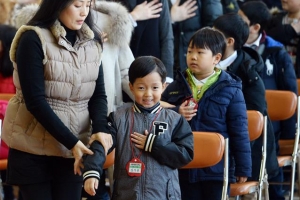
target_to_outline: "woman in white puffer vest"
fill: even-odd
[[[134,58],[129,45],[133,28],[127,9],[119,3],[103,1],[97,1],[93,7],[92,13],[96,28],[102,32],[107,34],[107,40],[103,44],[102,61],[106,95],[107,95],[108,113],[115,111],[115,109],[123,104],[123,100],[122,91],[132,98],[133,98],[129,88],[128,73],[128,69]],[[28,22],[36,12],[38,8],[37,4],[33,4],[22,8],[13,18],[14,18],[16,28],[20,27]],[[109,199],[104,180],[105,182],[105,174],[102,175],[97,194],[102,196],[105,199]],[[113,166],[108,169],[108,175],[110,182],[110,188],[112,192],[113,178]]]
[[[20,27],[13,42],[10,54],[14,67],[14,83],[17,89],[15,96],[10,100],[5,117],[2,138],[10,147],[8,162],[7,184],[19,185],[22,196],[25,200],[63,200],[67,199],[74,200],[81,199],[82,177],[76,174],[81,174],[80,170],[82,154],[93,154],[85,145],[91,133],[107,133],[106,121],[107,109],[107,102],[104,84],[104,76],[101,64],[102,44],[101,40],[93,27],[94,23],[90,11],[91,0],[43,0],[37,12],[27,25]]]

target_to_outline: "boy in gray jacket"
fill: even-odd
[[[169,109],[165,109],[160,106],[160,101],[161,95],[165,87],[166,75],[166,70],[162,62],[157,58],[150,56],[144,56],[136,59],[131,65],[129,71],[129,83],[130,89],[135,98],[135,102],[123,106],[111,113],[108,120],[108,124],[113,138],[113,146],[110,150],[116,148],[115,153],[114,188],[112,199],[124,200],[147,199],[181,199],[177,169],[182,167],[190,162],[193,158],[193,137],[191,129],[184,117]],[[85,158],[83,174],[85,191],[93,196],[96,195],[95,190],[102,172],[102,167],[105,161],[105,154],[103,146],[99,142],[95,141],[91,144],[91,149],[95,154],[89,155]]]

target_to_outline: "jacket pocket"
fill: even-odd
[[[169,200],[173,200],[177,199],[175,197],[174,186],[172,180],[173,179],[169,179],[167,183],[167,199]]]
[[[209,102],[207,106],[207,115],[211,117],[217,118],[224,119],[225,115],[226,117],[227,108],[230,102],[230,99],[224,96],[213,96],[209,98]]]

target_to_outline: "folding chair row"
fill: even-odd
[[[240,199],[241,195],[244,195],[254,193],[258,193],[258,199],[261,200],[262,198],[262,193],[264,188],[265,193],[264,194],[264,199],[267,200],[269,199],[268,188],[267,174],[265,164],[266,166],[266,157],[267,135],[267,116],[263,117],[263,116],[260,112],[256,111],[252,111],[248,110],[247,113],[248,119],[248,123],[249,141],[253,141],[260,137],[263,132],[262,158],[261,161],[259,180],[257,181],[248,181],[244,183],[235,183],[230,185],[230,195],[231,197],[235,197],[235,199]]]
[[[227,196],[228,180],[228,167],[229,169],[228,162],[228,139],[224,139],[224,138],[221,134],[213,132],[201,132],[193,131],[194,141],[194,158],[190,163],[183,167],[184,169],[201,168],[213,166],[220,162],[224,157],[224,177],[222,193],[222,200],[227,200],[228,194]]]
[[[289,140],[283,141],[284,140],[279,140],[280,155],[277,157],[278,161],[279,167],[291,166],[290,192],[289,200],[294,200],[295,177],[296,171],[296,164],[298,159],[298,172],[300,171],[299,165],[300,161],[299,150],[299,139],[300,131],[299,127],[300,123],[300,99],[298,96],[298,101],[296,94],[290,91],[266,90],[266,97],[268,108],[268,113],[272,121],[280,121],[288,119],[294,115],[297,109],[297,121],[295,137],[293,140]],[[300,177],[298,173],[298,181],[300,187]],[[282,183],[277,183],[271,182],[268,184],[284,184]],[[281,155],[284,153],[286,155]]]
[[[276,121],[285,120],[293,116],[296,110],[297,106],[300,108],[300,97],[297,102],[297,96],[292,92],[288,91],[270,90],[266,90],[266,99],[268,108],[268,112],[269,116],[272,121]],[[261,163],[260,174],[258,182],[247,182],[243,184],[231,184],[231,189],[230,196],[236,196],[236,200],[240,195],[256,192],[258,192],[258,199],[260,200],[262,197],[262,190],[265,189],[265,195],[264,199],[269,199],[268,190],[268,186],[267,173],[265,168],[266,150],[266,146],[267,120],[265,116],[264,123],[264,132],[263,147],[262,151],[263,153]],[[300,161],[299,150],[299,139],[300,131],[299,127],[300,123],[300,109],[297,109],[297,126],[295,136],[295,138],[292,142],[292,150],[289,156],[278,156],[278,163],[280,167],[286,166],[290,165],[292,168],[291,172],[290,189],[291,191],[289,199],[292,200],[294,199],[294,188],[295,182],[296,164],[297,160]],[[252,123],[250,118],[248,115],[248,124],[250,140],[252,141],[251,135],[253,134],[252,126],[259,123],[258,122]],[[300,171],[299,163],[298,165],[298,171]],[[300,181],[300,177],[298,177],[298,181]]]

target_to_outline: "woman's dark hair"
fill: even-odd
[[[203,49],[207,49],[211,50],[213,55],[220,53],[223,55],[224,55],[226,47],[226,39],[224,35],[219,31],[211,28],[209,27],[204,27],[194,33],[190,39],[189,44],[192,47],[194,47]]]
[[[128,74],[129,74],[129,81],[131,84],[135,84],[134,83],[137,78],[142,78],[153,72],[157,72],[160,76],[162,80],[162,84],[163,83],[166,81],[166,77],[167,73],[166,69],[162,61],[155,57],[151,56],[142,56],[135,59],[130,66]]]
[[[0,39],[2,43],[2,55],[0,59],[0,73],[1,73],[3,77],[8,77],[12,76],[13,72],[13,65],[10,59],[9,53],[12,41],[16,33],[17,29],[14,27],[7,25],[0,25]]]
[[[42,0],[42,1],[36,13],[31,20],[27,23],[28,25],[37,26],[43,28],[50,28],[59,17],[60,13],[74,2],[76,0]],[[85,22],[91,29],[95,34],[95,38],[101,45],[102,47],[102,41],[100,37],[100,33],[96,30],[91,12],[89,12],[85,20]]]

